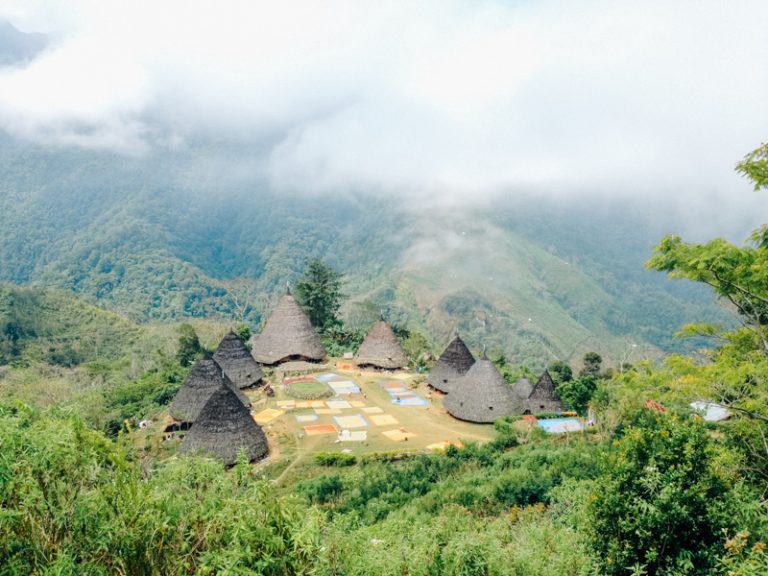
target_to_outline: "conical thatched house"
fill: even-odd
[[[281,299],[260,334],[252,336],[252,356],[260,363],[266,365],[273,365],[292,360],[301,360],[317,362],[325,358],[326,352],[318,335],[307,316],[293,297],[289,290]]]
[[[398,369],[407,366],[407,358],[390,326],[382,319],[373,326],[358,350],[355,361],[359,367],[371,367],[385,369]]]
[[[528,379],[522,376],[515,384],[513,388],[514,391],[521,400],[525,400],[528,399],[532,392],[534,387]]]
[[[212,394],[223,386],[230,387],[243,406],[250,406],[250,400],[238,389],[233,384],[216,361],[211,358],[202,358],[193,368],[171,403],[169,412],[172,417],[183,422],[196,422],[200,413]]]
[[[564,406],[561,400],[557,395],[555,391],[555,385],[549,373],[545,370],[534,387],[531,393],[526,400],[526,408],[533,414],[541,412],[563,412]]]
[[[506,382],[492,362],[485,357],[476,362],[456,384],[445,398],[444,405],[450,414],[459,419],[479,423],[491,423],[502,417],[523,413],[523,402]]]
[[[212,455],[219,458],[227,465],[235,464],[242,449],[247,458],[250,462],[263,457],[268,453],[268,444],[265,434],[252,418],[250,412],[235,395],[235,390],[227,386],[220,386],[209,398],[192,427],[184,439],[180,447],[181,453],[200,453]]]
[[[427,383],[434,388],[445,393],[449,393],[452,387],[471,367],[475,363],[475,359],[461,338],[457,334],[441,355],[429,374],[427,379]]]
[[[213,358],[222,368],[234,385],[241,389],[258,385],[264,376],[261,367],[254,359],[239,337],[231,330],[219,344]]]

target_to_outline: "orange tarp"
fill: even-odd
[[[304,429],[307,435],[310,436],[326,434],[338,434],[338,429],[334,425],[330,424],[322,424],[320,425],[315,425],[305,426]]]

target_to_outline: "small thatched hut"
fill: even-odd
[[[222,368],[234,385],[241,389],[258,385],[264,376],[262,370],[242,341],[234,332],[230,331],[219,344],[213,358]]]
[[[235,464],[242,449],[248,460],[252,461],[264,457],[268,452],[268,444],[265,434],[252,418],[249,411],[236,396],[233,388],[221,385],[209,398],[192,427],[185,437],[180,447],[181,453],[200,453],[212,455],[219,458],[227,465]]]
[[[264,365],[273,365],[292,360],[303,360],[313,362],[322,361],[327,355],[319,336],[305,313],[293,297],[289,290],[281,299],[260,334],[254,335],[252,339],[252,355],[256,361]]]
[[[531,393],[526,400],[526,408],[530,413],[549,412],[563,412],[564,406],[561,400],[557,395],[555,391],[555,385],[549,373],[546,369],[533,388]]]
[[[359,367],[371,367],[385,369],[395,369],[404,368],[407,364],[407,358],[390,326],[382,319],[373,326],[358,350],[355,361]]]
[[[434,388],[445,393],[449,393],[452,387],[471,367],[475,363],[475,359],[461,338],[457,334],[441,355],[429,374],[427,379],[427,383]]]
[[[183,422],[196,422],[201,411],[213,393],[221,387],[225,386],[231,388],[243,406],[250,406],[250,401],[230,380],[216,361],[209,357],[205,357],[197,362],[184,382],[170,405],[169,412],[172,417]]]
[[[521,377],[515,384],[513,388],[514,391],[520,399],[525,400],[530,396],[533,390],[533,386],[530,381],[526,377]]]
[[[451,389],[444,401],[444,406],[452,416],[459,419],[479,423],[491,423],[499,418],[523,413],[523,402],[512,389],[504,379],[491,361],[484,357],[475,363],[467,372]]]

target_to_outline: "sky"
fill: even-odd
[[[585,193],[654,198],[703,198],[728,205],[752,201],[748,183],[733,173],[734,163],[768,138],[768,1],[751,1],[486,1],[478,0],[306,2],[155,0],[0,0],[0,15],[22,31],[49,34],[49,47],[29,62],[0,68],[0,129],[16,137],[48,146],[80,147],[140,157],[162,148],[182,148],[198,137],[259,142],[260,169],[275,189],[315,193],[360,190],[461,203],[523,192],[558,196]]]

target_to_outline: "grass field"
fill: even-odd
[[[295,480],[315,467],[313,455],[321,451],[333,452],[347,450],[356,455],[377,452],[418,452],[427,450],[428,446],[445,441],[482,442],[495,438],[494,426],[473,424],[456,420],[443,409],[441,396],[428,388],[426,384],[418,381],[421,377],[406,373],[384,374],[369,372],[343,372],[335,369],[336,377],[331,380],[330,384],[352,382],[359,387],[360,393],[335,396],[325,400],[305,401],[290,397],[281,382],[271,383],[276,395],[268,398],[259,391],[249,392],[253,400],[253,415],[274,418],[261,424],[270,441],[270,457],[264,465],[268,474],[279,481]],[[401,381],[406,388],[428,402],[423,406],[401,405],[379,384],[383,381]],[[365,431],[367,438],[362,441],[338,442],[339,433],[344,429],[344,425],[351,425],[350,432]],[[312,434],[312,430],[328,429],[329,433]],[[402,429],[409,434],[398,433]]]

